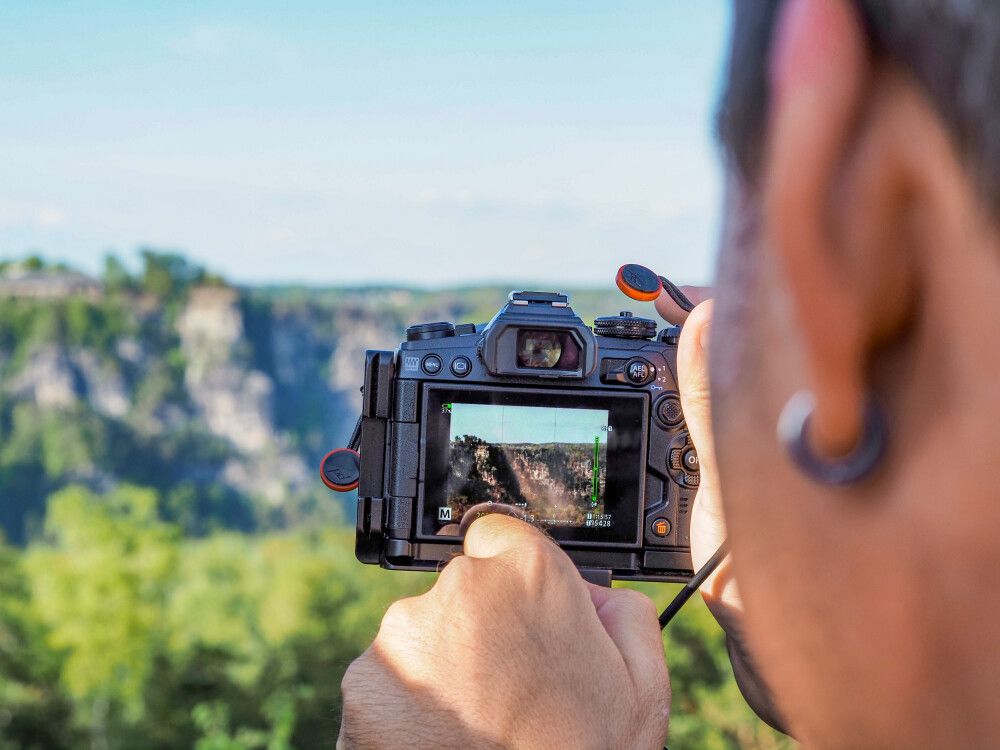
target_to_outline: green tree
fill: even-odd
[[[123,485],[102,496],[77,486],[62,490],[51,498],[43,536],[22,553],[0,546],[0,749],[101,747],[110,750],[196,748],[203,750],[303,750],[330,745],[338,733],[339,685],[346,666],[371,642],[386,607],[393,600],[425,590],[434,579],[428,575],[394,573],[358,564],[353,555],[353,530],[339,527],[253,536],[227,532],[200,539],[182,539],[176,526],[159,520],[156,492]],[[793,747],[757,720],[743,702],[731,678],[722,633],[696,597],[666,633],[674,696],[671,747],[680,750],[773,750]],[[673,592],[670,587],[634,583],[663,606]]]
[[[115,254],[107,254],[104,260],[104,267],[102,277],[102,281],[106,292],[113,294],[126,291],[132,291],[135,287],[135,280],[121,261]]]
[[[148,248],[140,251],[143,262],[142,289],[146,292],[164,300],[172,300],[182,295],[193,285],[201,280],[205,275],[204,269],[190,263],[181,255],[174,253],[163,253]]]
[[[46,640],[48,632],[32,606],[30,585],[24,574],[21,558],[16,550],[0,543],[0,748],[58,748],[74,736],[70,728],[71,704],[59,691],[58,678],[61,667],[61,656],[47,646]]]
[[[65,654],[59,681],[73,702],[76,723],[88,727],[94,746],[107,746],[116,721],[134,722],[144,716],[143,693],[164,635],[161,615],[168,586],[177,564],[176,530],[157,519],[157,498],[154,492],[124,485],[101,499],[82,487],[68,487],[51,498],[45,527],[46,543],[30,549],[25,561],[36,609],[48,630],[47,641],[53,650]]]

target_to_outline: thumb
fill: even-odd
[[[531,547],[555,548],[554,542],[537,528],[516,517],[503,512],[485,514],[475,519],[466,531],[463,546],[464,554],[469,557],[480,558],[489,558],[512,554]]]
[[[708,345],[712,314],[712,301],[706,301],[693,309],[682,330],[677,354],[678,382],[687,427],[699,458],[701,480],[691,518],[691,544],[692,558],[696,569],[704,564],[726,538],[726,527],[722,506],[712,427],[709,376]],[[719,578],[717,574],[703,587],[703,591],[709,590]]]
[[[669,697],[669,680],[664,659],[662,638],[655,607],[650,599],[642,593],[629,589],[613,589],[586,583],[600,622],[625,661],[626,667],[635,683],[663,689]]]
[[[715,479],[714,445],[712,437],[708,357],[708,343],[712,316],[713,302],[709,300],[698,305],[689,315],[681,332],[677,356],[678,382],[682,407],[687,427],[698,454],[702,477],[702,486]]]

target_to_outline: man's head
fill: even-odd
[[[996,425],[1000,424],[1000,252],[996,229],[1000,208],[1000,6],[990,0],[738,0],[728,87],[720,109],[719,128],[731,174],[711,355],[716,443],[731,537],[753,645],[784,709],[803,739],[824,746],[977,746],[1000,731],[1000,703],[993,695],[1000,654],[995,647],[1000,627],[1000,446]],[[815,452],[832,458],[849,452],[858,441],[869,397],[878,398],[890,418],[890,449],[873,478],[840,490],[812,481],[796,469],[780,446],[774,430],[784,404],[798,390],[810,390],[817,402],[809,430]]]

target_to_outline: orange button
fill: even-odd
[[[671,527],[670,522],[664,518],[657,518],[652,525],[652,530],[655,535],[659,537],[665,537],[670,533]]]

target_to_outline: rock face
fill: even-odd
[[[242,452],[252,454],[260,453],[275,440],[273,425],[273,382],[265,373],[251,369],[248,359],[242,315],[237,304],[237,293],[231,288],[203,288],[194,290],[188,304],[176,322],[185,361],[185,383],[189,395],[210,432],[231,442]]]
[[[41,408],[59,408],[72,406],[76,401],[83,388],[76,371],[66,351],[54,345],[46,345],[39,348],[30,355],[24,368],[9,384],[7,390],[16,396],[29,399]]]
[[[98,412],[114,418],[121,418],[128,412],[130,404],[127,387],[118,369],[111,363],[102,363],[92,351],[85,349],[70,350],[54,345],[44,345],[31,353],[24,368],[8,384],[6,390],[13,395],[31,401],[43,409],[55,409],[71,407],[81,401],[86,401]]]
[[[359,310],[345,310],[343,315],[336,320],[335,344],[329,356],[329,369],[328,386],[335,391],[344,391],[357,390],[361,383],[361,372],[364,364],[363,353],[368,349],[394,350],[400,343],[400,333],[392,325],[387,326],[385,321]]]
[[[130,399],[127,385],[116,363],[101,361],[91,350],[83,349],[75,353],[72,359],[85,385],[85,391],[83,395],[98,412],[106,416],[118,419],[125,417],[130,409]]]
[[[268,373],[253,368],[238,292],[230,288],[210,287],[195,289],[176,324],[185,360],[185,383],[188,395],[209,432],[230,442],[239,453],[226,462],[222,475],[227,483],[245,493],[259,496],[272,505],[279,504],[290,494],[303,491],[311,478],[302,457],[291,450],[289,437],[276,429],[274,405],[275,383]],[[283,364],[277,371],[288,379],[293,366],[288,351],[278,351],[276,359]]]
[[[395,350],[410,323],[444,320],[483,322],[503,304],[505,289],[485,289],[430,293],[405,290],[236,289],[216,280],[196,283],[169,297],[134,286],[98,295],[61,288],[62,297],[0,295],[0,448],[18,444],[23,450],[5,452],[19,463],[6,465],[0,451],[0,515],[14,506],[22,508],[0,519],[10,539],[20,540],[41,517],[45,497],[68,482],[85,481],[103,489],[124,481],[155,487],[174,518],[194,517],[192,528],[286,524],[336,506],[336,499],[319,483],[315,467],[327,450],[345,443],[358,416],[365,349]],[[565,477],[542,476],[522,455],[508,455],[507,462],[522,488],[567,481]],[[575,467],[566,471],[574,485],[586,482],[585,451]],[[499,488],[500,481],[480,466],[483,482]],[[610,294],[600,311],[617,310]]]

